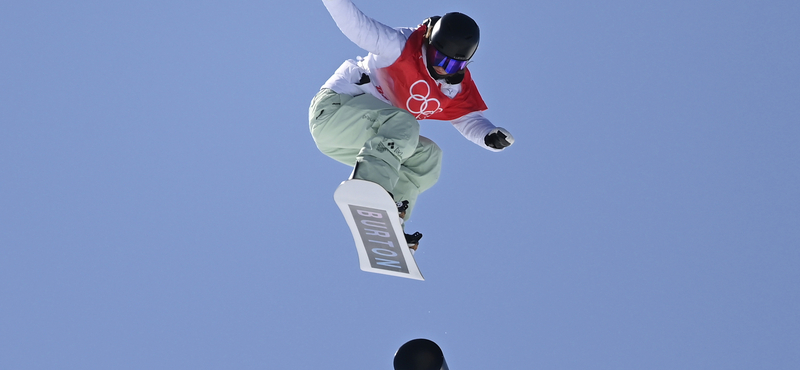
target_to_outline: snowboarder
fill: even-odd
[[[479,44],[479,27],[470,16],[455,12],[429,18],[419,26],[407,28],[391,28],[363,14],[351,0],[322,0],[334,20],[345,36],[368,53],[366,57],[346,60],[324,84],[312,101],[309,110],[310,131],[319,150],[335,160],[354,167],[351,177],[377,183],[390,193],[397,204],[400,217],[408,221],[419,195],[437,182],[441,168],[441,150],[432,140],[419,135],[419,120],[429,119],[449,121],[466,138],[490,151],[501,151],[515,142],[508,131],[493,124],[482,113],[487,108],[474,83],[467,67]],[[409,246],[416,251],[421,233],[405,234]]]

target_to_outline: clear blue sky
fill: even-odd
[[[390,26],[412,26],[433,15],[457,10],[472,15],[482,27],[482,43],[470,68],[489,107],[488,117],[514,134],[518,142],[504,153],[490,153],[467,141],[446,122],[424,121],[421,131],[444,148],[444,169],[439,184],[422,196],[409,227],[425,234],[416,259],[427,280],[422,282],[360,272],[350,233],[331,195],[351,170],[318,152],[307,129],[309,100],[343,60],[365,54],[339,32],[320,1],[4,1],[0,3],[0,369],[390,369],[393,352],[408,339],[429,338],[440,345],[452,370],[523,369],[800,369],[800,36],[800,2],[790,1],[356,1],[364,12]]]

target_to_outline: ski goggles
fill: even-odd
[[[467,65],[469,61],[467,60],[457,60],[449,57],[445,55],[435,48],[429,45],[428,56],[428,62],[430,66],[436,66],[441,67],[445,70],[446,74],[453,74],[458,72],[464,69]]]

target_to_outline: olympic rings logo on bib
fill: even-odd
[[[409,90],[410,96],[407,102],[406,107],[409,112],[416,115],[416,120],[424,119],[434,114],[442,111],[440,100],[433,98],[429,98],[431,93],[431,87],[425,80],[420,80],[411,85]]]

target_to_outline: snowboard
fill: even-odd
[[[363,271],[419,280],[424,280],[411,251],[407,246],[395,203],[388,193],[378,184],[363,180],[351,179],[341,183],[334,193],[334,198],[342,213],[348,225],[353,236],[358,254],[360,267]]]

